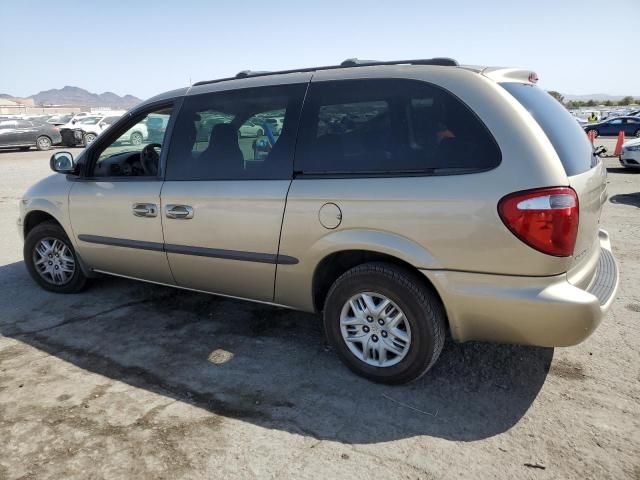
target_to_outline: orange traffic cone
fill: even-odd
[[[624,144],[625,138],[624,131],[620,131],[618,137],[614,152],[614,156],[620,156],[621,154],[622,148],[623,142]]]
[[[589,130],[588,133],[588,138],[592,145],[594,144],[595,136],[595,131],[593,130]]]

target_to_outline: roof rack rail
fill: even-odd
[[[350,58],[343,61],[339,66],[344,67],[373,66],[378,65],[400,65],[402,64],[419,65],[455,66],[459,66],[459,63],[454,59],[446,57],[435,57],[430,59],[395,60],[391,61],[363,60],[356,58]]]
[[[243,70],[236,74],[235,78],[248,78],[246,77],[265,75],[272,73],[271,71],[261,71]]]
[[[363,60],[355,58],[345,59],[340,65],[336,65],[313,67],[276,71],[258,71],[244,70],[238,73],[233,77],[222,78],[213,80],[195,82],[192,86],[196,86],[221,82],[236,79],[282,74],[298,73],[354,67],[378,66],[387,65],[424,65],[447,66],[459,66],[459,64],[455,59],[444,57],[435,57],[430,59],[399,60],[389,61]]]

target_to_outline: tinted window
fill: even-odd
[[[593,154],[593,149],[584,131],[562,104],[540,88],[528,84],[516,83],[503,83],[502,86],[524,106],[538,123],[549,139],[556,151],[568,176],[574,176],[589,170],[597,161]]]
[[[269,179],[290,178],[293,170],[292,160],[301,105],[307,84],[298,84],[270,87],[265,87],[219,92],[188,97],[184,101],[173,132],[167,167],[167,180]],[[276,128],[268,118],[280,119],[282,128]]]
[[[500,163],[500,153],[491,135],[471,110],[449,93],[428,83],[411,80],[350,80],[346,81],[319,82],[311,85],[305,106],[296,155],[297,168],[305,173],[336,174],[432,174],[465,173],[492,168]]]

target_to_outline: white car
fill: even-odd
[[[640,138],[623,143],[620,159],[620,163],[623,167],[630,168],[640,168]]]
[[[68,145],[70,143],[78,144],[86,146],[92,143],[98,136],[119,119],[123,116],[120,112],[115,114],[105,115],[88,116],[75,121],[70,122],[62,127],[63,137],[63,142]],[[127,138],[122,138],[121,142],[128,142],[134,145],[141,145],[148,137],[148,129],[144,123],[138,123],[136,127],[127,132]],[[73,134],[67,133],[64,131],[71,132]]]
[[[252,121],[248,121],[239,127],[239,137],[259,137],[264,135],[264,128],[260,125]]]

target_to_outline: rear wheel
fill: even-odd
[[[436,361],[444,345],[445,329],[445,315],[439,299],[413,272],[392,264],[382,263],[368,263],[353,268],[338,278],[330,290],[325,303],[324,314],[324,324],[328,339],[344,363],[354,372],[376,382],[395,384],[410,382],[422,376]]]
[[[46,136],[41,136],[37,138],[36,143],[36,148],[41,151],[49,150],[52,146],[52,142],[50,138]]]
[[[58,293],[76,293],[83,289],[86,284],[87,280],[80,267],[76,254],[70,241],[63,229],[55,222],[45,222],[34,227],[28,234],[25,240],[23,251],[25,264],[30,275],[43,289]]]

